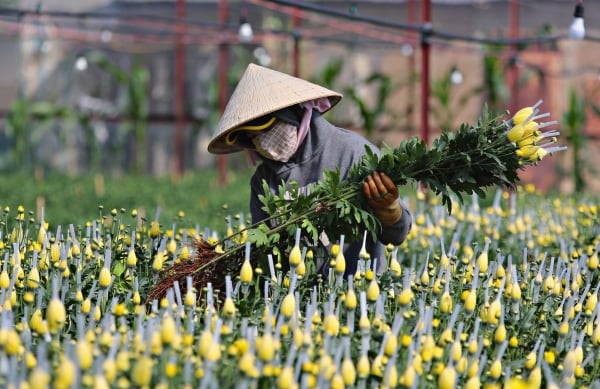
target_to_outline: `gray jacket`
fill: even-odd
[[[286,183],[293,181],[297,182],[300,187],[315,183],[321,179],[324,170],[334,171],[338,167],[342,178],[345,179],[351,167],[358,162],[365,154],[365,144],[376,153],[380,153],[379,149],[357,133],[334,126],[316,111],[313,111],[310,129],[302,145],[293,157],[286,163],[263,159],[257,168],[251,179],[251,192],[250,207],[253,223],[263,220],[268,216],[262,208],[258,195],[264,192],[262,184],[264,179],[275,194],[282,181]],[[402,217],[396,224],[382,229],[378,236],[378,242],[368,241],[366,247],[372,259],[378,258],[379,269],[385,268],[385,244],[398,245],[404,241],[412,225],[412,215],[400,201],[403,211]],[[346,242],[344,249],[344,254],[346,261],[346,275],[356,273],[359,252],[362,245],[362,242]]]

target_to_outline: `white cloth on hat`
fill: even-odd
[[[313,109],[315,109],[322,113],[325,112],[331,108],[331,103],[329,98],[320,98],[298,104],[305,109],[305,111],[301,122],[298,133],[298,148],[302,143],[310,127],[310,122],[312,117],[312,113]]]

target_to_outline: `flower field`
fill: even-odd
[[[520,187],[513,193],[498,191],[485,207],[476,196],[454,203],[451,214],[440,200],[418,191],[406,199],[415,219],[412,231],[404,244],[387,249],[387,271],[374,275],[367,254],[360,257],[359,272],[345,280],[339,270],[346,259],[339,249],[344,237],[340,236],[329,254],[330,276],[324,279],[314,276],[315,254],[298,240],[289,254],[261,259],[267,265],[260,269],[248,244],[240,273],[225,275],[225,290],[194,289],[185,284],[175,284],[161,300],[147,301],[149,292],[169,265],[194,260],[194,241],[201,237],[217,243],[220,237],[213,229],[196,227],[188,215],[168,225],[139,218],[135,210],[121,209],[91,217],[81,229],[76,222],[47,231],[48,221],[34,219],[34,213],[20,206],[4,204],[0,240],[0,386],[18,388],[192,387],[197,388],[321,388],[325,387],[486,388],[592,387],[600,384],[600,337],[599,270],[600,228],[597,197],[540,196],[530,187]],[[230,232],[243,227],[243,218],[231,214]]]

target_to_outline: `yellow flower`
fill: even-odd
[[[67,318],[67,315],[65,307],[62,301],[56,297],[51,299],[46,309],[46,320],[48,328],[51,333],[55,333],[61,330],[65,323]]]
[[[260,338],[260,340],[257,344],[257,354],[259,358],[263,361],[268,362],[274,357],[275,353],[275,341],[273,337],[270,333],[266,333]]]
[[[240,281],[243,283],[251,283],[253,279],[253,270],[250,261],[247,259],[245,259],[242,265],[240,272]]]
[[[223,315],[228,318],[232,318],[235,316],[236,312],[236,307],[231,297],[226,297],[223,307]]]
[[[525,131],[525,129],[522,123],[518,123],[520,124],[517,124],[508,131],[507,136],[510,142],[517,142],[523,138]]]
[[[49,387],[50,379],[51,379],[50,375],[46,369],[40,367],[33,369],[29,375],[28,383],[30,389],[45,389]]]
[[[353,361],[349,358],[345,358],[342,362],[341,369],[341,376],[345,385],[351,386],[355,384],[357,373]]]
[[[370,282],[367,289],[366,296],[369,301],[376,301],[379,295],[380,291],[380,289],[377,281],[374,277]]]
[[[327,315],[326,316],[323,323],[323,327],[325,332],[332,336],[336,336],[339,332],[340,324],[336,315],[332,313],[331,313]]]
[[[67,389],[71,387],[76,375],[76,371],[75,366],[71,359],[67,357],[63,356],[60,361],[56,368],[54,384],[54,388],[61,389]]]
[[[451,297],[448,291],[446,291],[442,294],[440,304],[440,311],[443,313],[448,313],[452,311],[453,306],[453,302]]]
[[[101,288],[105,289],[109,287],[110,286],[112,277],[110,271],[107,267],[102,267],[99,274],[98,280],[98,284]]]
[[[438,389],[453,389],[455,385],[456,377],[456,371],[452,365],[448,365],[443,368],[438,378]]]
[[[293,314],[295,310],[296,306],[295,296],[291,293],[288,293],[284,298],[281,304],[280,311],[283,316],[287,318],[290,318]]]
[[[148,356],[142,355],[136,362],[131,372],[131,377],[133,384],[139,387],[144,387],[150,385],[152,377],[153,365],[154,363],[152,358]]]
[[[285,366],[282,370],[277,380],[277,387],[280,389],[287,389],[292,388],[292,386],[294,382],[294,370],[292,366]]]
[[[534,113],[535,107],[536,106],[532,107],[525,107],[516,112],[512,119],[512,123],[515,125],[518,125],[523,123],[529,119],[531,119]],[[535,105],[539,105],[539,103]]]

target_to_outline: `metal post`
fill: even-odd
[[[519,92],[518,85],[519,71],[516,61],[517,63],[518,50],[517,45],[511,45],[509,50],[511,55],[510,60],[510,65],[507,79],[511,92],[511,97],[509,105],[510,112],[514,114],[517,110],[519,106]],[[519,26],[520,22],[519,13],[519,0],[510,0],[510,22],[509,37],[516,40],[519,36]]]
[[[224,112],[227,102],[228,96],[228,49],[226,25],[228,17],[228,11],[227,0],[219,0],[219,6],[218,10],[219,18],[219,22],[222,28],[222,34],[223,40],[219,46],[219,64],[218,77],[219,89],[218,100],[219,110],[221,114]],[[218,155],[218,164],[219,182],[221,185],[225,185],[227,181],[227,166],[226,155]]]
[[[176,7],[176,20],[177,18],[176,31],[175,64],[175,84],[174,107],[176,134],[175,132],[175,147],[177,162],[176,174],[179,175],[183,174],[185,163],[185,76],[186,72],[185,59],[185,47],[183,42],[185,30],[185,26],[183,19],[185,16],[185,0],[177,0]]]
[[[430,45],[428,40],[428,36],[431,28],[431,17],[430,0],[423,0],[421,6],[422,22],[423,28],[421,32],[421,138],[427,145],[429,142],[429,92],[430,51]]]
[[[292,54],[293,62],[293,73],[292,73],[295,77],[299,77],[300,72],[299,65],[299,57],[300,51],[299,47],[300,41],[300,33],[298,29],[300,25],[301,18],[300,17],[300,11],[298,7],[294,7],[293,10],[292,20],[293,30],[293,56]]]
[[[416,69],[416,58],[415,54],[417,45],[417,35],[415,31],[409,30],[407,34],[408,41],[411,47],[411,53],[408,57],[408,65],[409,69],[408,73],[410,78],[409,81],[409,96],[413,97],[416,93],[416,79],[414,78]],[[416,0],[407,0],[406,7],[407,22],[410,24],[416,24],[416,8],[415,4]],[[410,101],[411,108],[409,111],[407,120],[410,129],[416,129],[415,116],[414,101]]]

